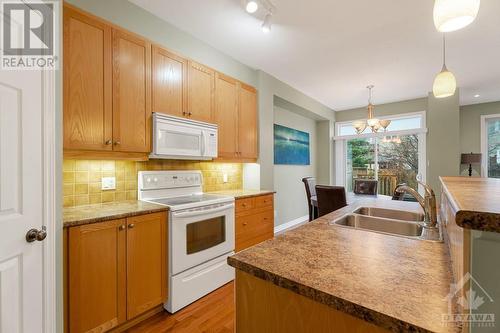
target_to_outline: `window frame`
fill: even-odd
[[[419,116],[421,120],[420,124],[420,128],[405,130],[392,131],[373,133],[365,133],[357,135],[339,135],[341,126],[348,124],[352,124],[355,120],[340,122],[335,122],[335,135],[333,138],[335,146],[335,180],[336,184],[345,187],[347,183],[347,177],[346,173],[347,169],[347,141],[351,139],[376,138],[374,157],[375,165],[375,179],[378,179],[378,173],[379,169],[378,162],[378,150],[379,140],[386,136],[391,135],[391,136],[418,135],[418,140],[419,174],[424,182],[426,182],[426,169],[427,165],[426,144],[426,136],[427,132],[426,123],[426,111],[406,113],[389,116],[377,117],[379,119],[405,119]],[[423,193],[423,188],[419,185],[419,192]]]
[[[481,177],[488,177],[488,160],[487,155],[488,157],[487,144],[488,141],[487,136],[487,128],[486,124],[488,120],[494,118],[499,118],[500,120],[500,113],[497,114],[481,115],[480,119],[481,119],[480,127],[481,137]]]

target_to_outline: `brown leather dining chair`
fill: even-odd
[[[309,212],[309,221],[312,221],[315,217],[315,208],[312,204],[311,201],[311,197],[315,197],[316,195],[316,188],[315,190],[316,183],[316,179],[313,177],[306,177],[302,179],[302,181],[305,186],[307,200]]]
[[[364,179],[356,179],[354,182],[354,188],[353,192],[356,194],[373,195],[377,195],[378,184],[378,180]]]
[[[320,217],[336,210],[346,206],[347,205],[346,194],[345,188],[341,186],[333,186],[317,185],[316,190],[318,206],[318,213],[319,217]]]

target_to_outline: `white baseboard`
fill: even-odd
[[[274,227],[274,233],[276,234],[292,228],[300,224],[308,221],[309,220],[309,216],[307,215],[300,217],[291,221],[284,223]]]

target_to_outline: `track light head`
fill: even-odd
[[[269,12],[265,17],[261,27],[263,32],[265,33],[269,33],[271,30],[271,22],[272,16]]]
[[[250,0],[246,2],[245,8],[247,12],[251,14],[256,12],[258,10],[259,6],[257,2],[257,1]]]

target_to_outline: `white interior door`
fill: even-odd
[[[44,273],[44,250],[44,241],[27,242],[26,237],[27,231],[33,228],[40,230],[44,222],[44,161],[42,157],[44,149],[43,126],[44,101],[42,97],[43,77],[41,71],[2,71],[0,73],[0,333],[44,332],[45,302],[50,295],[44,295],[45,280]]]

